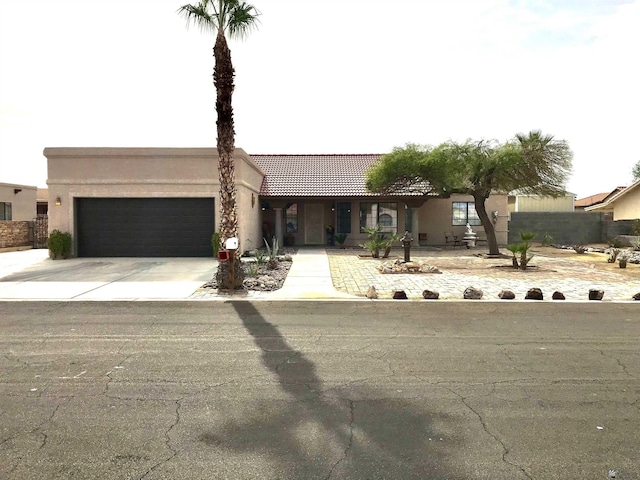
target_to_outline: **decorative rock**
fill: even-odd
[[[515,299],[516,296],[515,295],[512,291],[508,290],[502,290],[498,295],[499,298],[504,300],[508,300]]]
[[[408,298],[404,290],[395,290],[393,294],[393,299],[408,299]]]
[[[463,299],[479,300],[481,299],[483,295],[483,291],[479,289],[477,289],[473,287],[467,287],[464,292],[463,295]]]
[[[602,300],[602,299],[604,295],[604,290],[590,289],[589,292],[588,296],[589,300],[594,300],[598,301]]]
[[[378,295],[375,286],[371,285],[368,290],[366,296],[367,298],[372,299],[377,299],[378,297]]]
[[[540,288],[530,288],[525,296],[525,299],[536,300],[543,300],[543,294]]]
[[[555,291],[552,296],[552,299],[555,300],[565,300],[565,296],[562,292],[556,291]]]
[[[422,292],[422,295],[425,300],[426,299],[431,300],[435,300],[439,298],[439,292],[433,291],[427,289]]]
[[[633,300],[640,300],[640,293],[638,293],[632,296]]]
[[[404,262],[398,259],[384,263],[378,266],[378,271],[384,274],[407,273],[442,273],[439,269],[433,266],[422,263],[414,262]]]

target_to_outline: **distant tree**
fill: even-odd
[[[640,161],[638,161],[634,166],[632,169],[632,173],[633,179],[634,182],[640,180]]]
[[[217,94],[216,102],[217,120],[217,146],[219,158],[220,202],[220,233],[222,242],[231,237],[237,237],[237,218],[234,155],[235,137],[232,102],[232,96],[234,88],[234,68],[225,35],[228,34],[230,38],[244,38],[257,25],[259,13],[253,6],[238,0],[201,0],[197,3],[184,5],[177,10],[186,20],[188,25],[193,23],[205,31],[210,31],[216,35],[214,50],[215,65],[214,70],[214,82]],[[217,275],[219,288],[233,288],[241,283],[242,268],[236,268],[235,285],[229,285],[226,265],[221,263]],[[240,265],[237,258],[231,260]]]
[[[387,193],[410,190],[447,197],[454,193],[467,194],[473,196],[476,211],[487,236],[489,254],[498,256],[499,252],[494,225],[486,210],[485,203],[491,193],[498,192],[506,193],[516,189],[524,193],[555,197],[565,194],[565,185],[571,170],[573,155],[567,143],[535,130],[527,134],[518,134],[514,139],[502,144],[495,141],[467,141],[463,143],[447,142],[435,147],[410,144],[402,148],[396,148],[389,154],[383,156],[380,161],[367,172],[367,186],[372,192]]]

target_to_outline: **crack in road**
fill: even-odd
[[[530,480],[534,480],[534,477],[529,474],[524,467],[511,462],[507,460],[507,456],[510,452],[504,442],[489,430],[488,426],[481,414],[470,405],[465,397],[449,387],[442,385],[441,387],[458,397],[465,406],[473,413],[477,416],[485,432],[502,446],[503,451],[502,456],[502,461],[508,465],[519,470]]]
[[[339,465],[347,458],[350,451],[353,445],[354,431],[354,417],[355,401],[351,400],[348,400],[350,409],[349,434],[349,438],[342,457],[333,465],[328,474],[325,480],[330,480],[334,472]]]
[[[175,401],[175,421],[166,429],[164,433],[165,441],[165,446],[171,453],[168,457],[158,462],[148,469],[139,479],[142,480],[145,478],[155,470],[170,461],[178,455],[178,451],[172,446],[171,441],[170,433],[179,423],[181,418],[180,415],[181,401],[187,397],[183,397]]]
[[[8,442],[24,436],[30,434],[37,433],[41,434],[42,433],[37,431],[40,429],[53,419],[53,418],[58,411],[60,407],[69,403],[75,396],[71,396],[67,397],[58,397],[60,398],[64,398],[64,401],[56,405],[53,411],[48,418],[27,432],[21,433],[7,438],[0,441],[0,445],[3,445]],[[41,445],[39,448],[43,447]]]
[[[67,400],[56,405],[49,417],[38,425],[27,432],[24,432],[7,438],[0,441],[0,446],[4,445],[9,442],[28,435],[36,434],[42,437],[41,444],[36,448],[39,450],[43,449],[47,444],[48,436],[43,432],[38,431],[48,423],[51,422],[58,411],[63,405],[67,405],[74,397],[70,397],[63,397]],[[19,455],[9,471],[9,473],[13,473],[20,465],[24,457]]]
[[[529,474],[523,467],[507,460],[507,455],[509,454],[509,450],[503,441],[490,431],[482,415],[469,404],[464,396],[445,384],[451,382],[431,382],[413,373],[408,374],[428,384],[440,387],[451,393],[460,399],[467,409],[477,416],[484,431],[497,442],[501,445],[503,451],[502,456],[502,461],[506,464],[521,471],[529,480],[534,480],[534,477]],[[498,382],[491,382],[487,384],[481,383],[475,385],[488,385],[494,387],[500,383],[510,383],[524,381],[522,380],[508,380],[510,381]]]

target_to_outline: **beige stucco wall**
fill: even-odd
[[[640,186],[639,186],[627,192],[614,202],[613,207],[613,220],[631,220],[640,218]]]
[[[466,231],[466,226],[452,226],[452,202],[473,202],[473,197],[466,195],[453,195],[449,198],[444,199],[436,198],[430,198],[419,210],[419,231],[427,234],[427,245],[445,245],[445,232],[452,232],[461,236]],[[508,236],[508,224],[507,195],[495,195],[489,197],[486,202],[487,213],[491,216],[492,211],[498,211],[498,218],[495,224],[497,241],[499,245],[506,245]],[[471,227],[477,234],[485,234],[481,225]]]
[[[348,236],[344,246],[355,247],[367,241],[367,234],[359,232],[360,202],[394,202],[398,204],[397,231],[401,236],[405,230],[405,202],[401,199],[390,197],[375,197],[322,199],[302,199],[298,198],[282,199],[267,199],[272,209],[262,213],[265,220],[274,223],[274,208],[283,208],[287,201],[299,204],[298,222],[299,230],[294,236],[296,245],[303,245],[305,240],[306,204],[322,204],[324,208],[323,218],[313,219],[322,222],[325,226],[329,224],[336,225],[335,213],[330,208],[340,202],[351,202],[351,232]],[[452,231],[461,235],[466,230],[465,226],[452,226],[452,202],[460,201],[473,202],[473,197],[464,195],[455,195],[447,199],[438,199],[432,198],[423,203],[418,210],[418,233],[427,233],[427,245],[436,246],[441,246],[445,244],[444,233]],[[507,195],[493,195],[486,201],[487,212],[498,211],[498,219],[496,223],[496,234],[499,245],[507,245],[508,227]],[[484,233],[482,226],[472,226],[473,230],[480,234]],[[419,238],[413,233],[414,241],[413,245],[418,246]],[[421,200],[416,199],[412,201],[419,204]],[[323,243],[328,239],[325,232]],[[395,246],[400,247],[399,241]]]
[[[513,196],[509,198],[509,212],[570,212],[574,211],[574,194],[569,194],[558,198],[529,195],[523,195]]]
[[[214,197],[216,202],[216,222],[220,221],[219,206],[218,154],[215,148],[47,148],[43,151],[48,161],[49,217],[49,231],[57,229],[75,234],[75,222],[74,199],[85,197],[111,198],[122,197],[175,197]],[[236,165],[238,213],[238,231],[241,249],[251,248],[243,244],[258,241],[259,214],[257,197],[264,174],[242,149],[236,149],[234,156]],[[251,203],[252,192],[256,200],[252,208]],[[58,197],[62,205],[55,205]]]
[[[4,202],[11,203],[12,217],[12,221],[32,221],[36,215],[36,205],[37,187],[4,183],[0,183],[0,202]]]
[[[239,227],[239,238],[240,246],[243,251],[248,250],[252,250],[262,246],[261,218],[260,202],[259,195],[262,182],[265,174],[253,161],[247,153],[240,149],[236,149],[234,156],[235,160],[237,196],[236,199],[237,203]],[[218,212],[217,218],[221,217]]]

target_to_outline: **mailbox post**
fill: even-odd
[[[235,236],[230,238],[225,241],[225,246],[228,251],[229,259],[231,260],[230,265],[230,280],[231,290],[235,290],[235,261],[236,251],[238,247],[238,240]]]
[[[409,263],[410,259],[410,251],[412,239],[409,233],[409,231],[405,231],[405,233],[401,239],[400,240],[404,249],[404,261]]]

